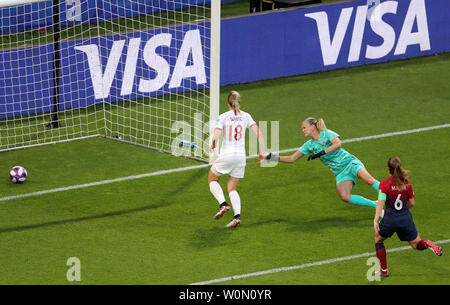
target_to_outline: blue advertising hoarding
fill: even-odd
[[[367,2],[373,3],[377,1],[360,0],[324,6],[276,12],[272,13],[225,20],[222,21],[221,50],[221,84],[223,85],[296,75],[420,56],[450,51],[450,1],[442,0],[421,0],[379,1],[378,5],[367,6]]]
[[[206,4],[210,4],[212,0],[104,0],[60,0],[60,21],[62,26],[69,26],[75,24],[110,20],[128,17],[134,17],[143,14],[154,14],[162,11],[180,9],[194,5],[200,6]],[[5,34],[52,27],[53,22],[52,15],[53,11],[52,7],[53,1],[42,2],[16,6],[17,7],[0,8],[0,33]],[[222,3],[233,2],[237,0],[221,0]]]
[[[59,95],[59,110],[90,106],[96,103],[113,103],[119,101],[161,95],[168,92],[179,92],[205,89],[208,82],[209,68],[209,49],[205,47],[210,34],[204,23],[199,23],[126,34],[93,38],[81,41],[65,41],[60,44],[61,61]],[[43,46],[4,50],[0,51],[0,118],[51,111],[54,97],[53,62],[53,44]]]
[[[39,47],[34,47],[6,50],[0,51],[0,118],[10,117],[18,115],[28,115],[40,112],[47,112],[52,110],[53,82],[53,55],[51,52],[53,49],[52,44]]]
[[[450,2],[445,0],[380,1],[377,6],[368,6],[366,1],[357,1],[253,15],[222,20],[221,33],[221,85],[226,85],[316,72],[446,52],[450,52],[450,21],[448,17]],[[118,101],[158,95],[164,92],[177,92],[208,87],[209,75],[209,40],[204,37],[204,24],[184,26],[82,40],[61,43],[62,75],[60,109],[83,107],[102,102],[114,103]],[[53,100],[52,57],[53,45],[46,45],[0,51],[0,108],[0,118],[50,111]],[[179,47],[180,51],[169,51],[168,45]]]
[[[206,88],[209,72],[209,50],[203,46],[207,44],[206,39],[209,35],[209,30],[205,30],[204,25],[200,23],[195,26],[187,25],[163,29],[157,29],[143,32],[90,39],[82,42],[76,41],[65,42],[61,45],[62,75],[60,109],[75,108],[88,106],[98,103],[112,103],[123,100],[131,100],[139,98],[161,95],[168,92],[176,92],[198,90]]]

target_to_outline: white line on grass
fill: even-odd
[[[210,166],[208,164],[204,164],[200,165],[173,169],[164,170],[131,176],[123,177],[95,182],[51,189],[29,193],[10,196],[0,198],[0,202],[23,198],[48,194],[53,193],[78,189],[124,181],[138,179],[148,177],[161,175],[197,169]],[[346,143],[362,141],[393,136],[420,132],[450,127],[450,124],[445,124],[441,125],[433,126],[409,130],[396,132],[387,133],[344,140],[341,142]],[[294,148],[290,149],[282,150],[278,153],[285,153],[297,150],[299,148]],[[246,158],[254,158],[258,156],[249,156]]]
[[[153,172],[132,176],[122,177],[108,180],[104,180],[96,182],[70,186],[35,192],[4,197],[0,198],[0,201],[5,201],[27,197],[34,196],[43,195],[51,193],[66,191],[83,188],[107,184],[129,180],[139,179],[142,178],[167,174],[169,173],[180,172],[189,170],[196,169],[208,166],[208,164],[199,165],[174,169],[164,170]]]
[[[450,124],[442,124],[444,125],[440,125],[427,127],[415,129],[396,132],[387,133],[376,135],[369,136],[350,139],[343,140],[342,143],[347,143],[363,141],[368,140],[381,138],[408,134],[439,129],[446,128],[450,127]],[[295,151],[299,148],[293,148],[291,149],[281,150],[280,153],[285,153]]]
[[[317,266],[339,262],[344,261],[366,257],[373,256],[377,254],[374,252],[368,252],[360,254],[331,259],[316,262],[293,266],[276,268],[257,272],[232,276],[200,282],[189,284],[192,285],[204,285],[223,282],[244,278],[276,273],[286,271],[302,269],[310,267]],[[413,249],[409,246],[386,250],[389,253],[411,249]],[[434,242],[437,244],[442,244],[449,243],[450,239]]]

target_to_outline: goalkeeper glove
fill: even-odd
[[[307,160],[310,161],[308,160],[313,160],[320,157],[325,154],[325,150],[323,150],[320,152],[315,154],[309,155]]]
[[[280,157],[270,152],[265,158],[267,161],[273,161],[278,162],[280,159]]]

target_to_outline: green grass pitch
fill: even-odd
[[[220,221],[212,219],[218,208],[207,186],[208,166],[186,171],[4,201],[0,201],[0,284],[188,284],[282,267],[300,265],[374,251],[372,219],[374,212],[373,208],[352,206],[338,200],[333,174],[319,161],[306,162],[304,158],[291,165],[280,164],[272,168],[259,167],[254,160],[248,160],[245,178],[238,184],[242,202],[242,225],[233,231],[224,227],[232,216],[228,214]],[[242,109],[251,113],[256,121],[280,121],[280,149],[296,148],[307,140],[301,133],[300,124],[305,117],[323,117],[328,127],[346,139],[445,124],[449,123],[450,103],[450,53],[421,58],[232,86],[222,88],[222,112],[228,90],[238,90],[242,96]],[[4,197],[201,164],[197,162],[102,138],[93,139],[0,153],[0,198]],[[371,174],[379,180],[387,178],[386,161],[392,154],[401,157],[405,168],[412,170],[411,178],[416,194],[416,206],[411,210],[421,237],[437,241],[450,239],[449,169],[450,127],[435,130],[344,144],[344,148],[361,159]],[[449,243],[441,244],[444,254],[439,258],[430,251],[419,252],[411,249],[387,254],[391,277],[378,282],[367,281],[367,257],[223,282],[218,284],[450,284]],[[8,178],[9,168],[18,164],[27,168],[30,178],[22,185],[13,185]],[[70,256],[79,258],[81,265],[81,282],[68,282],[66,275],[70,267],[65,264]],[[352,193],[376,199],[376,192],[360,181]],[[387,249],[408,246],[394,237],[385,242]]]

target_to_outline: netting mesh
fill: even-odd
[[[80,0],[61,0],[55,11],[54,0],[44,2],[0,8],[0,150],[4,150],[99,135],[112,137],[133,143],[167,151],[180,139],[180,121],[192,127],[191,140],[195,133],[203,141],[208,132],[199,121],[208,122],[209,104],[210,28],[210,7],[207,1],[178,0],[174,1]]]

